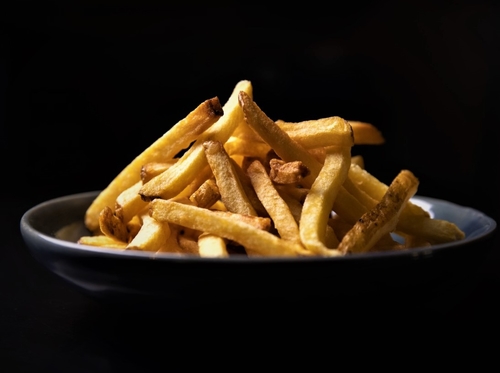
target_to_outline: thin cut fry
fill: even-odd
[[[85,213],[85,225],[93,235],[80,237],[79,243],[122,250],[149,251],[153,255],[164,253],[219,258],[235,255],[283,257],[310,256],[336,256],[373,251],[390,251],[429,246],[464,238],[464,233],[450,221],[435,219],[411,200],[418,187],[418,179],[408,170],[401,171],[388,186],[366,171],[362,155],[351,156],[352,146],[360,144],[381,144],[385,141],[380,131],[370,123],[346,120],[336,116],[298,122],[272,121],[252,99],[253,89],[250,81],[241,80],[236,85],[223,108],[216,97],[201,104],[129,163],[94,200]]]
[[[276,123],[293,139],[306,148],[313,148],[323,146],[328,146],[339,145],[348,146],[346,135],[343,128],[338,128],[337,125],[342,124],[343,119],[338,117],[332,117],[330,118],[324,118],[317,120],[310,120],[294,123],[277,120]],[[347,120],[352,129],[351,138],[355,145],[378,145],[383,144],[385,140],[381,132],[374,125],[364,122]]]
[[[174,157],[177,153],[185,148],[221,117],[223,113],[219,99],[216,97],[205,101],[171,128],[126,166],[94,200],[87,210],[85,216],[85,225],[91,231],[96,231],[99,227],[99,214],[105,206],[113,207],[117,196],[125,189],[133,185],[140,180],[140,170],[143,165],[150,162],[162,162],[167,161]]]
[[[124,223],[129,222],[133,217],[138,215],[143,210],[147,207],[147,203],[143,201],[138,193],[142,185],[142,181],[138,181],[138,182],[125,190],[119,194],[116,200],[115,205],[115,216],[119,219]]]
[[[248,198],[242,186],[239,178],[233,167],[233,165],[221,142],[217,141],[205,141],[203,145],[208,163],[212,170],[220,193],[221,199],[228,211],[235,212],[239,214],[257,216],[256,212]]]
[[[199,254],[202,257],[214,257],[218,258],[223,257],[228,257],[229,255],[225,239],[216,235],[206,233],[202,233],[198,238],[198,242]]]
[[[435,244],[444,243],[462,239],[466,236],[455,224],[445,220],[431,218],[428,212],[424,210],[410,201],[408,201],[399,218],[397,226],[397,230],[412,236],[419,237],[423,240]],[[367,171],[355,165],[351,165],[349,176],[357,186],[375,199],[380,200],[387,190],[388,186],[381,182]]]
[[[119,219],[115,216],[113,212],[110,208],[106,206],[101,212],[99,216],[99,224],[101,232],[107,236],[123,242],[128,243],[129,241],[129,233],[125,224]]]
[[[305,200],[303,207],[299,225],[301,239],[306,248],[317,255],[326,255],[331,256],[340,255],[339,251],[328,248],[325,244],[325,237],[328,220],[332,211],[332,207],[341,187],[347,176],[350,164],[350,147],[333,147],[328,149],[324,165],[320,173],[314,182]]]
[[[208,179],[194,192],[193,192],[189,198],[189,200],[199,207],[203,207],[208,208],[214,205],[220,198],[220,194],[219,189],[216,183],[213,179]]]
[[[344,254],[351,253],[361,253],[370,250],[382,236],[393,231],[396,227],[399,215],[407,202],[416,192],[419,182],[417,178],[409,170],[402,170],[393,181],[387,190],[380,202],[372,209],[361,217],[361,218],[343,238],[338,248],[340,252]]]
[[[127,246],[127,250],[155,251],[154,252],[159,250],[170,234],[170,231],[168,223],[158,222],[147,214],[142,215],[142,225],[140,230]]]
[[[213,140],[225,143],[234,130],[243,119],[243,114],[241,109],[238,104],[238,94],[241,90],[251,96],[252,92],[252,86],[250,81],[243,80],[239,82],[236,86],[231,96],[223,107],[223,114],[215,124],[200,135],[195,142],[172,167],[143,185],[140,191],[142,198],[147,201],[157,198],[169,199],[175,196],[184,189],[191,180],[208,164],[204,152],[203,143],[208,140]]]
[[[79,238],[78,243],[84,245],[107,248],[125,250],[127,245],[125,242],[116,240],[115,238],[104,235],[97,235],[93,236],[83,236]]]
[[[229,215],[221,214],[210,210],[162,199],[155,199],[150,204],[151,216],[158,220],[177,224],[213,234],[240,243],[247,251],[248,255],[271,256],[290,256],[309,255],[309,253],[298,243],[281,239],[269,232],[257,228],[238,219],[233,218]]]
[[[260,200],[274,222],[275,227],[282,239],[300,242],[299,228],[287,204],[281,197],[275,188],[265,169],[260,161],[256,160],[250,164],[247,170],[251,182]]]
[[[269,176],[274,183],[281,184],[300,184],[304,177],[306,177],[309,173],[309,169],[299,161],[290,162],[286,162],[280,159],[272,158],[269,163],[270,168],[270,172]]]
[[[151,162],[144,164],[141,168],[141,179],[143,184],[149,181],[149,180],[163,172],[175,163],[177,162],[178,158],[174,158],[169,161],[161,162]]]
[[[351,147],[354,143],[355,138],[351,127],[347,121],[340,117],[334,116],[335,117],[324,118],[313,120],[309,120],[297,123],[288,123],[281,120],[275,122],[281,129],[287,133],[290,138],[298,143],[303,147],[307,149],[334,146],[346,146]]]

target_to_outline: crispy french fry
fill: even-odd
[[[253,128],[281,159],[291,162],[296,161],[301,161],[310,171],[310,175],[303,179],[305,183],[311,185],[315,178],[319,174],[322,165],[304,148],[299,144],[291,139],[287,133],[283,130],[262,111],[249,95],[244,92],[240,92],[238,97],[240,105],[243,110],[245,120],[251,128]]]
[[[358,121],[348,120],[353,130],[354,140],[354,144],[359,145],[380,145],[385,143],[385,139],[379,129],[372,124],[364,122]]]
[[[293,241],[300,242],[299,229],[294,217],[287,204],[281,197],[275,188],[264,167],[258,160],[253,161],[247,169],[247,173],[254,188],[260,200],[274,222],[275,227],[282,239]]]
[[[270,231],[272,226],[272,222],[270,218],[266,217],[247,215],[245,215],[228,211],[216,210],[212,210],[213,214],[219,215],[223,217],[238,220],[245,223],[250,225],[260,230],[266,231]]]
[[[466,236],[455,224],[445,220],[431,218],[428,212],[424,210],[419,206],[414,204],[409,200],[398,219],[397,230],[412,236],[420,237],[424,240],[434,244],[449,242],[462,239]],[[388,186],[377,179],[367,171],[355,165],[351,165],[349,173],[349,178],[361,189],[376,200],[380,200],[387,190]]]
[[[351,127],[347,121],[337,116],[327,118],[323,118],[315,120],[309,120],[297,123],[293,123],[285,122],[277,119],[276,123],[281,129],[287,133],[290,138],[298,143],[306,149],[334,146],[344,146],[351,147],[354,143],[355,138]]]
[[[168,160],[164,162],[151,162],[144,164],[141,168],[140,177],[141,175],[141,180],[143,184],[147,182],[156,176],[163,172],[175,163],[177,162],[178,158],[173,158],[175,159]]]
[[[203,145],[208,163],[215,177],[222,201],[229,211],[245,215],[257,216],[256,212],[242,187],[241,182],[228,155],[220,141],[204,141]]]
[[[178,236],[178,242],[179,246],[184,254],[200,255],[199,254],[198,239],[197,235],[196,237],[180,233]]]
[[[344,119],[337,117],[332,117],[316,120],[309,120],[295,123],[278,120],[276,122],[290,137],[306,148],[312,148],[326,146],[376,145],[384,144],[385,140],[381,132],[376,127],[369,123],[357,121],[347,121],[350,125],[351,129],[350,139],[348,137],[342,122]],[[354,142],[349,145],[350,141]]]
[[[299,226],[301,239],[306,248],[317,255],[337,256],[341,254],[337,250],[333,250],[325,245],[325,237],[328,220],[332,211],[332,207],[342,185],[347,177],[350,164],[350,147],[332,147],[328,149],[325,162],[318,176],[315,180],[304,202]]]
[[[254,141],[254,142],[243,139],[239,137],[231,136],[228,140],[224,145],[225,149],[230,156],[238,155],[248,157],[256,157],[254,158],[262,157],[262,155],[267,153],[272,149],[267,143],[259,141]]]
[[[270,172],[269,176],[274,183],[281,184],[300,184],[304,177],[308,176],[309,172],[309,169],[299,161],[290,162],[286,162],[280,159],[272,158],[269,163],[270,167]]]
[[[106,248],[125,250],[127,243],[115,239],[115,238],[104,235],[96,235],[92,236],[83,236],[79,238],[78,243],[84,245],[99,247]]]
[[[257,228],[232,216],[239,214],[230,213],[228,215],[194,206],[187,205],[168,200],[160,199],[155,199],[150,204],[151,216],[160,221],[164,221],[188,227],[219,236],[236,242],[244,246],[247,251],[248,255],[271,256],[279,257],[282,256],[298,256],[302,255],[309,256],[310,254],[298,243],[281,239],[269,232]]]
[[[363,169],[365,168],[364,160],[363,156],[359,155],[353,155],[355,156],[351,156],[351,163],[356,165]]]
[[[164,223],[169,225],[170,233],[163,245],[158,249],[157,253],[167,253],[184,254],[184,249],[182,249],[178,242],[179,232],[182,228],[175,224]]]
[[[299,144],[294,141],[274,122],[269,118],[247,94],[241,91],[239,98],[247,123],[266,141],[281,158],[286,161],[300,161],[308,167],[310,171],[310,175],[303,179],[303,183],[306,187],[310,187],[319,174],[323,166],[318,160]],[[355,222],[362,214],[366,212],[366,208],[355,198],[342,187],[338,192],[339,194],[334,203],[333,208],[336,212],[350,222]]]
[[[297,199],[295,196],[288,192],[290,188],[282,188],[277,184],[276,189],[280,196],[286,203],[296,223],[299,224],[302,211],[302,204],[301,199]],[[305,200],[305,195],[304,198]]]
[[[175,164],[164,172],[145,183],[139,192],[144,200],[149,201],[155,198],[161,198],[168,199],[173,197],[180,193],[197,174],[208,164],[204,152],[203,143],[208,140],[213,140],[225,143],[235,129],[243,119],[243,114],[241,109],[238,104],[238,93],[242,91],[249,95],[252,95],[252,86],[249,80],[242,80],[236,85],[231,96],[223,107],[224,116],[223,114],[216,123],[200,135],[192,146],[181,157]]]
[[[223,257],[228,257],[229,255],[227,249],[226,240],[219,236],[207,233],[202,233],[198,238],[199,255],[203,257],[214,257],[218,258]]]
[[[141,228],[135,237],[131,240],[126,249],[131,250],[150,251],[157,252],[167,240],[170,233],[170,229],[168,223],[162,222],[158,222],[147,214],[141,216],[142,220],[142,224]]]
[[[385,141],[380,131],[368,122],[348,121],[336,116],[298,122],[272,121],[254,101],[251,82],[243,79],[236,84],[225,105],[221,107],[217,98],[205,101],[153,143],[123,169],[95,199],[85,213],[85,224],[93,235],[80,237],[79,243],[102,247],[217,258],[235,255],[283,257],[308,256],[336,256],[373,251],[390,251],[422,247],[464,238],[464,233],[450,221],[433,219],[430,214],[411,200],[418,187],[418,180],[409,170],[402,170],[388,186],[366,171],[363,156],[351,156],[352,146],[360,144],[382,145]]]
[[[375,207],[365,214],[360,219],[343,238],[338,247],[339,251],[344,254],[351,253],[360,253],[368,251],[385,235],[393,231],[396,227],[399,215],[408,201],[416,192],[419,182],[417,178],[409,170],[402,170],[392,182],[381,200]]]
[[[141,210],[147,209],[147,203],[143,201],[138,193],[142,185],[142,181],[138,181],[133,185],[121,192],[118,196],[115,203],[115,216],[119,219],[124,223],[128,222],[135,216],[141,213]]]
[[[219,200],[221,196],[218,187],[216,183],[213,179],[207,179],[197,190],[190,195],[189,200],[199,207],[203,207],[208,208],[212,206]]]
[[[110,207],[104,207],[99,216],[99,221],[100,231],[105,235],[112,238],[125,243],[129,243],[129,233],[126,224],[116,217]]]
[[[99,227],[99,214],[106,205],[113,208],[117,196],[125,189],[133,185],[140,180],[140,170],[143,165],[150,162],[163,162],[169,160],[186,147],[219,119],[223,113],[223,109],[217,97],[205,101],[196,108],[171,128],[127,165],[93,201],[87,210],[85,216],[85,225],[91,231],[97,231]]]
[[[252,205],[258,216],[264,217],[268,217],[268,213],[267,211],[258,197],[255,190],[252,186],[250,179],[248,175],[236,161],[232,158],[229,158],[233,164],[233,168],[241,182],[242,187],[249,201]]]

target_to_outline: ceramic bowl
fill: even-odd
[[[80,245],[75,242],[80,236],[88,234],[83,222],[84,213],[99,191],[66,196],[47,201],[31,208],[21,217],[20,228],[26,244],[33,257],[49,270],[89,296],[106,301],[160,302],[171,305],[187,305],[208,302],[258,299],[305,300],[319,299],[347,303],[362,299],[380,302],[396,301],[399,306],[421,304],[438,301],[452,293],[460,292],[469,285],[474,273],[487,250],[492,249],[490,239],[496,228],[495,220],[475,209],[428,197],[416,196],[411,200],[427,209],[434,217],[452,221],[465,232],[467,238],[456,242],[401,251],[371,253],[329,258],[312,257],[302,258],[262,258],[238,256],[223,258],[205,258],[163,253],[158,254],[135,251],[124,251]]]

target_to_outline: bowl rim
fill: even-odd
[[[456,208],[468,210],[484,219],[486,228],[478,235],[471,237],[466,237],[462,240],[453,242],[433,245],[429,247],[419,247],[406,250],[361,253],[343,256],[329,257],[316,256],[306,257],[250,257],[242,255],[235,255],[223,258],[202,257],[193,255],[172,253],[160,253],[137,251],[119,251],[115,249],[84,245],[60,239],[36,229],[29,223],[33,215],[56,204],[74,200],[95,198],[100,191],[97,190],[65,195],[47,200],[33,206],[24,212],[20,221],[20,229],[26,245],[28,240],[41,241],[49,244],[62,253],[79,256],[83,255],[134,260],[154,260],[179,262],[202,263],[300,263],[322,262],[367,261],[400,258],[409,258],[415,260],[428,258],[434,256],[434,253],[471,244],[488,239],[496,232],[497,222],[491,217],[473,207],[465,206],[446,200],[420,195],[415,195],[412,200],[428,202],[432,204],[446,204]]]

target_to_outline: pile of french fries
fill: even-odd
[[[238,255],[266,257],[295,256],[341,256],[374,251],[403,250],[464,239],[464,233],[452,222],[432,218],[429,213],[411,201],[417,190],[419,181],[410,170],[402,170],[388,186],[368,172],[361,156],[351,156],[352,147],[361,144],[381,145],[385,139],[376,127],[368,123],[345,120],[337,116],[293,123],[269,118],[253,99],[253,88],[250,80],[239,81],[223,107],[217,97],[204,101],[153,143],[124,168],[95,199],[85,213],[85,224],[91,233],[78,239],[80,244],[125,250],[133,250],[217,258]],[[395,240],[393,232],[403,239]]]

